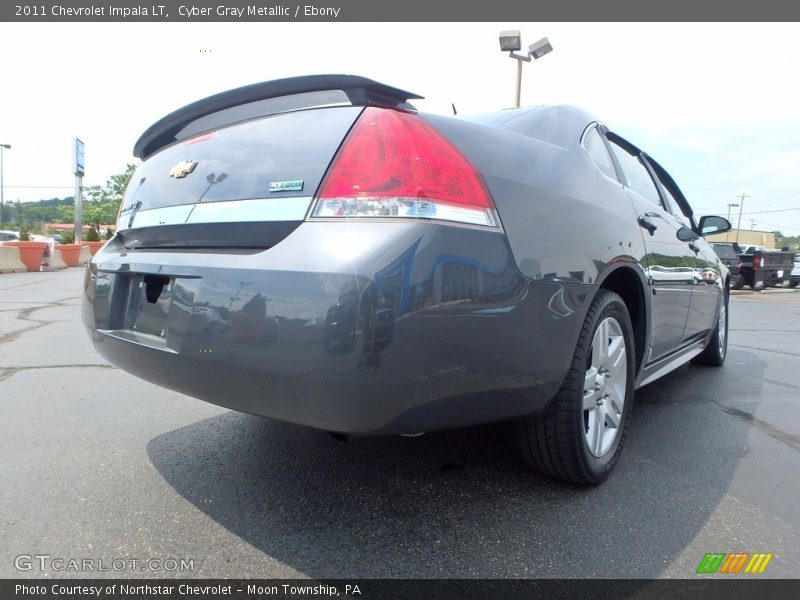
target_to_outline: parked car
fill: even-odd
[[[790,276],[789,287],[793,288],[797,287],[800,282],[800,253],[796,253],[794,259],[794,264]]]
[[[409,102],[420,96],[361,77],[327,75],[270,81],[218,94],[175,111],[150,127],[135,144],[134,154],[142,160],[124,197],[114,238],[91,259],[86,279],[82,316],[99,353],[123,369],[157,384],[230,408],[342,434],[408,434],[511,419],[522,456],[542,474],[589,486],[605,479],[619,459],[636,389],[690,361],[719,366],[727,354],[729,272],[702,236],[730,229],[726,219],[712,216],[697,219],[673,178],[653,159],[583,110],[567,106],[535,107],[460,118],[419,113]],[[278,319],[281,334],[265,339],[260,330],[246,340],[236,334],[237,318],[257,302],[259,320]],[[198,304],[232,317],[234,336],[191,325]],[[141,310],[168,299],[164,312]],[[147,318],[145,333],[136,324]]]
[[[58,236],[50,235],[30,234],[30,241],[39,241],[49,243],[60,244],[60,235]]]
[[[0,230],[0,242],[5,241],[13,241],[19,239],[19,231],[4,230]]]
[[[714,251],[729,271],[731,288],[737,290],[741,289],[744,285],[744,281],[739,272],[739,257],[738,252],[740,249],[737,243],[714,242],[710,244]]]

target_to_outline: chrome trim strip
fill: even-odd
[[[121,213],[117,223],[118,230],[123,231],[136,228],[183,224],[277,221],[299,221],[304,220],[312,200],[311,195],[301,197],[276,197],[260,199],[207,202],[189,205],[172,206],[132,212],[128,211]]]
[[[144,346],[155,349],[165,351],[172,354],[178,354],[178,351],[166,345],[166,340],[155,335],[148,334],[127,330],[110,330],[98,329],[97,332],[115,339]]]
[[[181,205],[141,211],[129,211],[121,213],[117,222],[117,230],[122,231],[133,228],[150,227],[162,225],[170,225],[180,223],[185,223],[194,206],[191,205]]]
[[[672,355],[662,358],[655,362],[644,367],[639,374],[635,389],[638,389],[670,372],[688,362],[693,358],[703,352],[707,343],[704,339],[691,344],[687,347]]]

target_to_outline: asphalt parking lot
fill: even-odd
[[[324,433],[234,412],[148,384],[106,364],[94,351],[79,320],[81,268],[55,272],[0,274],[0,577],[124,576],[373,578],[378,577],[691,577],[706,552],[767,552],[775,554],[763,576],[800,578],[800,289],[732,293],[729,356],[723,369],[687,366],[638,391],[630,434],[619,466],[604,486],[587,490],[563,485],[532,474],[517,456],[506,424],[429,434],[418,438],[365,438],[343,443]],[[17,570],[14,559],[21,555],[100,560],[189,559],[193,570],[139,570],[140,566],[105,572],[60,571],[34,562],[29,570]]]

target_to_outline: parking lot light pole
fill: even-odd
[[[5,228],[4,201],[4,192],[3,169],[3,149],[11,149],[11,145],[7,144],[0,144],[0,229]]]
[[[509,52],[509,57],[517,60],[517,71],[515,101],[515,107],[519,108],[521,104],[521,94],[522,66],[523,62],[531,62],[531,56],[535,61],[552,51],[552,47],[549,41],[546,37],[530,45],[526,55],[521,55],[516,53],[521,49],[521,34],[519,30],[506,30],[500,32],[499,38],[501,51],[505,52]]]

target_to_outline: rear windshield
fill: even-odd
[[[123,211],[135,206],[142,210],[203,202],[308,196],[313,195],[334,155],[362,108],[351,106],[315,109],[279,114],[244,122],[173,144],[150,157],[138,167],[132,178],[123,201]]]

